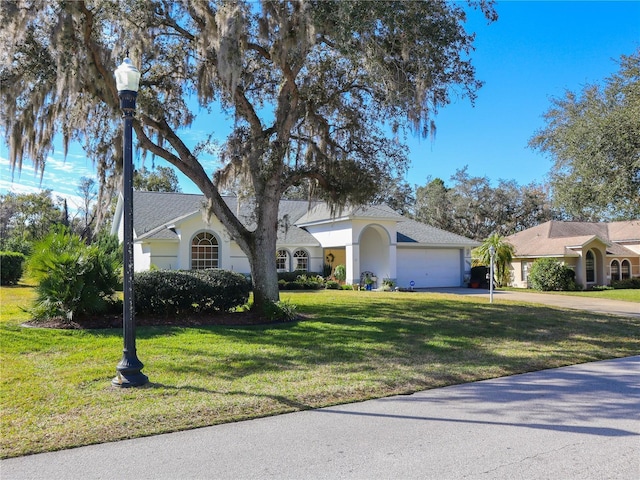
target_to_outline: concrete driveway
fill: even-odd
[[[603,313],[608,313],[625,316],[640,317],[640,303],[629,302],[589,297],[556,294],[509,291],[494,290],[494,303],[499,303],[504,300],[532,303],[564,308],[568,308]],[[479,296],[489,298],[490,294],[488,290],[484,289],[456,288],[436,288],[424,290],[428,292],[453,294],[458,295]]]
[[[637,480],[640,476],[640,356],[561,368],[431,390],[406,396],[399,396],[175,433],[0,461],[0,475],[2,479],[275,479],[572,479],[620,479]]]

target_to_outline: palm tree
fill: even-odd
[[[494,261],[495,270],[494,275],[494,279],[498,286],[507,286],[510,280],[510,273],[509,266],[512,260],[514,252],[514,248],[511,244],[507,242],[503,236],[494,233],[484,240],[481,246],[474,249],[472,253],[473,262],[473,266],[490,265],[491,258],[490,251],[490,247],[495,248]]]

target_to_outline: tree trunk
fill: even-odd
[[[249,256],[249,262],[251,267],[253,292],[253,309],[262,313],[267,305],[279,301],[279,293],[275,254],[276,248],[275,235],[266,234],[256,236],[255,246],[252,250]]]
[[[256,210],[257,224],[256,230],[252,233],[250,249],[247,253],[251,269],[254,300],[253,309],[262,313],[268,305],[279,301],[279,293],[276,262],[276,246],[278,223],[279,195],[263,195],[259,198]]]

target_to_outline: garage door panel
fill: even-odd
[[[408,287],[411,281],[415,282],[415,288],[444,287],[459,287],[461,281],[460,258],[460,251],[456,249],[397,249],[397,278],[399,287]]]

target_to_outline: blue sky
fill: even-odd
[[[550,98],[563,96],[566,90],[578,92],[590,83],[602,84],[603,80],[618,70],[617,60],[623,55],[632,54],[640,45],[640,1],[605,2],[577,1],[502,1],[497,4],[499,20],[489,25],[479,12],[470,12],[466,30],[476,32],[475,51],[471,55],[479,79],[485,82],[473,107],[468,99],[455,99],[436,116],[437,132],[435,139],[409,138],[411,167],[405,179],[412,185],[425,185],[428,176],[442,178],[447,184],[458,169],[468,166],[468,173],[473,176],[486,176],[495,183],[500,179],[517,181],[520,185],[543,181],[551,166],[551,160],[527,147],[528,140],[544,125],[542,115],[550,106]],[[42,182],[27,160],[21,172],[16,171],[13,178],[8,163],[8,148],[3,142],[0,146],[0,193],[37,191],[40,187],[53,189],[55,194],[67,197],[73,206],[77,201],[77,187],[80,177],[95,177],[95,167],[78,146],[72,146],[65,162],[60,144],[49,158]],[[217,133],[224,134],[224,119],[207,117],[204,113],[184,138],[191,145],[208,134],[212,125],[218,125]],[[181,189],[188,193],[198,193],[197,187],[181,176]],[[212,172],[216,165],[215,158],[204,158],[206,171]],[[142,165],[140,158],[135,158],[136,169]],[[164,161],[156,159],[156,165],[166,165]],[[151,161],[149,156],[145,163],[150,166]]]

